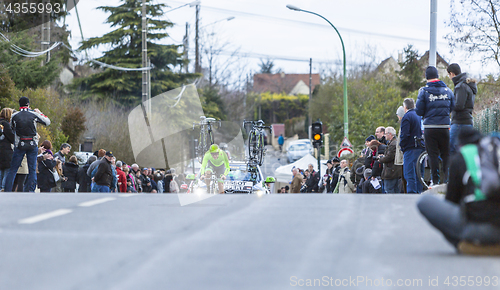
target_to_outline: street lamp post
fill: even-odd
[[[231,16],[229,17],[215,21],[211,23],[201,26],[200,29],[205,28],[208,26],[213,25],[220,22],[226,21],[230,21],[236,18],[233,16]]]
[[[286,7],[291,10],[295,11],[299,11],[308,13],[313,14],[320,17],[326,21],[334,28],[338,35],[340,39],[342,45],[343,55],[343,86],[344,108],[344,137],[348,137],[348,113],[347,92],[346,69],[346,56],[344,43],[342,38],[339,32],[335,26],[327,19],[321,15],[314,12],[309,11],[301,9],[295,6],[289,4]]]

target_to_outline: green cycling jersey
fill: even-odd
[[[206,152],[203,158],[202,164],[201,166],[200,175],[203,175],[209,162],[215,167],[219,167],[223,165],[225,166],[225,170],[223,174],[226,175],[230,172],[229,161],[227,155],[224,151],[220,150],[218,150],[218,158],[216,159],[213,158],[212,153],[210,153],[210,151]]]

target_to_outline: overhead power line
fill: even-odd
[[[260,18],[266,20],[272,20],[297,24],[313,26],[326,29],[332,29],[329,25],[297,20],[290,19],[273,16],[264,15],[255,13],[233,10],[222,8],[203,5],[201,6],[205,9],[226,13],[230,15],[234,15],[235,14],[248,17],[255,17]],[[348,33],[353,33],[374,36],[411,41],[415,41],[428,43],[429,39],[423,39],[400,36],[381,33],[363,31],[342,27],[337,27],[338,29]],[[184,2],[174,1],[169,1],[181,4]],[[448,44],[444,42],[440,42],[440,44]]]

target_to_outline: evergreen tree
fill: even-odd
[[[273,72],[274,63],[269,58],[265,63],[261,58],[261,63],[259,64],[261,71],[261,73],[266,74],[272,74]]]
[[[116,29],[100,37],[91,38],[83,42],[79,50],[84,50],[98,47],[102,45],[110,45],[114,47],[97,60],[107,64],[129,68],[142,68],[142,30],[141,1],[133,0],[122,0],[123,4],[117,7],[103,6],[97,8],[111,14],[106,22]],[[179,87],[197,75],[193,74],[185,74],[174,72],[174,67],[184,63],[178,50],[179,45],[161,45],[152,41],[159,41],[169,35],[161,31],[173,26],[172,22],[156,19],[163,14],[164,4],[152,4],[148,1],[147,7],[148,29],[148,56],[151,61],[151,96],[153,97],[163,92]],[[136,71],[130,72],[110,69],[105,70],[85,78],[75,80],[75,85],[81,89],[84,97],[95,95],[102,97],[110,97],[114,100],[124,104],[134,105],[140,102],[142,98],[142,72]],[[92,63],[94,69],[100,66]]]
[[[46,2],[38,1],[1,0],[0,3],[0,30],[4,32],[15,32],[24,31],[38,26],[44,22],[51,21],[53,22],[67,15],[67,11],[75,6],[72,4],[66,5],[68,0],[47,0]],[[25,2],[24,5],[19,2]],[[78,4],[78,0],[74,1]]]
[[[405,96],[409,93],[417,90],[425,84],[425,80],[423,78],[423,72],[419,64],[418,59],[418,50],[414,49],[412,45],[408,45],[404,50],[404,62],[400,63],[401,69],[400,73],[401,79],[397,82],[403,91],[403,95]]]
[[[199,93],[202,106],[204,112],[207,117],[211,117],[222,120],[226,120],[226,114],[224,108],[224,104],[218,91],[215,87],[208,86],[202,89],[199,89]]]
[[[51,84],[58,76],[61,69],[60,64],[69,58],[69,51],[61,47],[54,49],[51,53],[51,61],[41,66],[42,62],[46,59],[45,55],[35,58],[31,58],[19,55],[10,50],[12,43],[24,49],[31,51],[40,51],[35,40],[37,34],[33,34],[33,30],[20,32],[12,35],[10,42],[0,42],[0,64],[3,64],[16,87],[21,90],[43,88]],[[67,40],[67,34],[65,33],[61,37]]]

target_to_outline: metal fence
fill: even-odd
[[[478,113],[474,117],[474,127],[479,130],[483,134],[489,134],[493,132],[499,132],[500,106],[499,104],[494,104],[492,107],[484,109]]]

